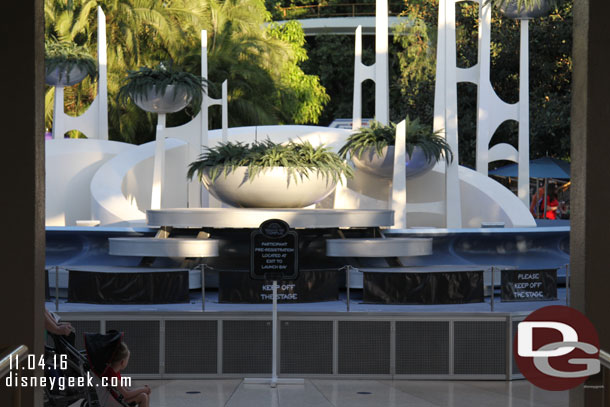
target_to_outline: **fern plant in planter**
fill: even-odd
[[[298,143],[293,141],[283,144],[277,144],[267,140],[250,144],[238,142],[222,143],[215,147],[207,148],[197,161],[190,164],[188,174],[190,180],[196,175],[213,196],[230,205],[242,207],[293,208],[305,207],[317,203],[331,194],[343,175],[350,177],[354,174],[352,168],[335,153],[324,146],[315,147],[309,142]]]
[[[396,124],[384,125],[374,120],[369,128],[362,128],[350,136],[344,146],[338,152],[344,158],[350,155],[352,161],[356,167],[371,174],[385,178],[391,178],[393,173],[394,147],[396,132]],[[406,153],[407,157],[406,168],[406,177],[413,177],[421,174],[429,169],[443,157],[449,164],[453,159],[453,153],[443,137],[437,132],[433,132],[426,126],[420,123],[418,119],[412,120],[406,117]]]
[[[96,62],[85,48],[69,42],[45,41],[45,80],[48,85],[53,86],[71,86],[80,82],[87,76],[95,78],[97,74]]]
[[[128,71],[128,75],[124,80],[118,94],[119,101],[125,104],[130,99],[143,110],[162,114],[173,113],[183,109],[189,104],[200,107],[205,90],[206,81],[202,77],[176,69],[169,62],[162,62],[155,67],[141,67],[136,71]]]

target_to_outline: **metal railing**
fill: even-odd
[[[610,369],[610,353],[600,349],[599,356],[600,362],[606,369]]]
[[[11,349],[10,347],[2,350],[0,354],[0,379],[2,379],[11,372],[9,371],[20,362],[27,357],[28,349],[26,345],[20,345]],[[13,389],[13,407],[21,407],[21,388],[16,385]]]
[[[276,7],[284,18],[290,18],[294,19],[299,18],[339,17],[375,16],[376,3],[350,3],[346,4],[318,4],[302,6],[280,7]],[[404,3],[398,2],[389,4],[389,15],[396,16],[400,14],[404,9]]]

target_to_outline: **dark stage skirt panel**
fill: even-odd
[[[278,303],[300,303],[330,301],[339,300],[339,274],[344,271],[337,269],[325,269],[323,270],[300,270],[297,280],[278,281]],[[272,281],[256,280],[251,278],[248,270],[241,270],[225,271],[219,270],[219,292],[218,297],[220,303],[272,303]]]
[[[420,273],[364,272],[363,302],[368,303],[395,304],[452,304],[475,303],[484,301],[483,279],[483,271],[463,271],[459,272],[428,272]]]
[[[189,303],[189,271],[185,269],[150,269],[142,268],[132,269],[126,268],[121,271],[111,272],[107,270],[91,268],[69,269],[68,302],[78,302],[98,304],[154,304]]]

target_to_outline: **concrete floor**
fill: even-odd
[[[239,379],[227,380],[165,380],[133,381],[135,387],[146,383],[152,388],[151,407],[304,407],[390,407],[394,406],[425,407],[479,407],[497,406],[516,407],[548,406],[559,407],[568,406],[568,392],[552,392],[539,389],[524,380],[508,382],[500,381],[436,381],[376,380],[330,380],[322,379],[306,380],[304,385],[282,385],[272,390],[268,385],[245,384]]]

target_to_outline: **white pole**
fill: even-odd
[[[64,113],[64,88],[61,86],[55,86],[54,97],[54,105],[53,120],[52,135],[54,140],[63,139],[65,134],[63,123],[60,116]]]
[[[205,147],[209,145],[208,134],[208,123],[209,119],[208,112],[208,99],[209,87],[206,87],[207,93],[202,97],[201,112],[201,128],[200,145],[198,149],[198,153],[202,153]],[[202,29],[201,34],[201,77],[208,80],[207,57],[207,31]],[[200,207],[204,208],[210,206],[210,197],[206,188],[202,188],[198,181],[196,188],[193,184],[194,189],[192,194],[190,194],[190,198],[200,200]]]
[[[222,125],[222,138],[224,144],[228,141],[228,83],[226,79],[222,84],[222,98],[221,103]]]
[[[272,326],[272,376],[271,380],[270,387],[275,388],[277,385],[278,378],[277,375],[277,280],[273,280],[273,297]]]
[[[244,384],[269,384],[271,388],[275,388],[279,385],[304,385],[304,379],[296,378],[285,378],[279,379],[277,375],[277,369],[278,327],[277,304],[277,291],[278,287],[277,280],[273,280],[272,285],[272,354],[272,373],[271,378],[244,378]]]
[[[520,45],[519,104],[519,123],[518,146],[518,196],[527,208],[530,204],[529,189],[529,89],[529,68],[528,70],[529,51],[528,47],[529,37],[528,29],[529,21],[525,19],[519,21],[521,26]]]
[[[396,127],[396,136],[394,158],[394,162],[393,177],[391,193],[391,208],[394,212],[394,220],[393,229],[407,229],[406,196],[406,170],[405,166],[406,158],[406,121],[402,120]]]
[[[166,115],[161,112],[158,116],[158,122],[156,130],[156,139],[154,161],[152,185],[151,209],[161,209],[161,198],[162,194],[165,163],[165,141],[164,134],[166,119]]]
[[[355,47],[354,70],[353,110],[352,123],[352,130],[356,130],[362,127],[362,79],[360,74],[362,63],[362,27],[360,24],[355,31]]]
[[[440,163],[445,166],[445,196],[446,228],[461,228],[461,200],[460,195],[458,139],[457,128],[457,69],[455,65],[456,57],[455,10],[455,0],[439,0],[439,6],[437,60],[434,111],[434,131],[442,131],[455,159],[450,164]]]
[[[375,35],[375,50],[376,54],[375,67],[375,110],[376,120],[385,125],[389,125],[389,73],[388,50],[388,27],[389,23],[388,12],[388,0],[376,0]]]
[[[106,19],[102,9],[98,6],[98,75],[98,94],[97,98],[98,106],[98,131],[97,138],[103,140],[108,140],[108,104],[107,81],[107,55],[106,24]]]

